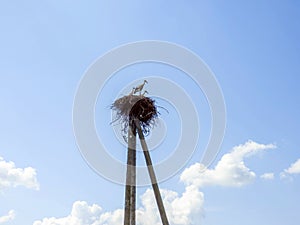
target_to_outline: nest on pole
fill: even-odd
[[[145,135],[149,134],[151,127],[155,124],[155,120],[158,116],[157,108],[154,100],[148,97],[141,95],[127,95],[118,99],[112,104],[111,109],[116,110],[116,117],[112,123],[119,121],[122,123],[122,131],[125,137],[129,126],[134,130],[136,129],[136,121],[141,125],[142,130]]]

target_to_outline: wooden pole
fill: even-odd
[[[125,196],[125,200],[124,221],[124,225],[135,225],[136,223],[136,218],[135,214],[136,208],[136,128],[135,130],[130,126],[128,130],[128,145],[127,162],[126,181]]]
[[[131,225],[135,225],[136,223],[136,129],[132,130],[130,139],[132,139],[132,146],[128,146],[130,147],[132,162],[131,171],[131,184],[130,209],[130,213]]]
[[[141,144],[145,158],[148,170],[149,175],[150,177],[156,200],[160,214],[160,215],[162,222],[163,225],[169,225],[169,224],[165,210],[161,196],[158,185],[156,177],[153,166],[152,167],[152,162],[147,145],[139,122],[136,121],[137,130]]]

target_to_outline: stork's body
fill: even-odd
[[[145,84],[145,83],[149,83],[145,80],[144,80],[143,84],[140,85],[135,88],[134,93],[140,92],[139,93],[141,96],[141,92]]]

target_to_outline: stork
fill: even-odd
[[[147,92],[148,95],[148,91],[146,89],[143,94],[140,95],[144,97]]]
[[[135,88],[134,93],[135,93],[139,92],[141,96],[141,92],[146,82],[147,83],[148,83],[147,80],[144,80],[143,84],[140,85]]]

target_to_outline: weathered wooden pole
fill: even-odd
[[[136,209],[136,129],[131,126],[129,126],[128,131],[128,143],[127,164],[126,180],[125,197],[125,202],[124,221],[124,225],[135,225],[136,223],[136,217],[135,213]]]
[[[160,215],[163,225],[169,225],[169,224],[165,210],[161,196],[150,156],[143,132],[149,131],[152,123],[158,115],[157,109],[154,100],[143,95],[145,94],[133,95],[138,91],[140,92],[147,81],[145,80],[143,84],[135,88],[133,88],[131,93],[118,99],[112,104],[111,108],[117,112],[117,120],[121,120],[123,122],[124,126],[123,132],[127,132],[128,136],[127,170],[126,173],[125,201],[124,220],[124,225],[136,225],[136,135],[138,133],[145,158],[149,174],[154,192]],[[124,129],[128,127],[128,131]]]
[[[136,121],[137,130],[141,144],[145,158],[148,170],[149,175],[151,180],[153,190],[154,190],[155,197],[159,211],[161,219],[163,225],[169,225],[169,224],[165,210],[161,196],[158,185],[156,177],[153,166],[152,165],[152,161],[149,152],[147,144],[145,140],[143,132],[139,122]]]

